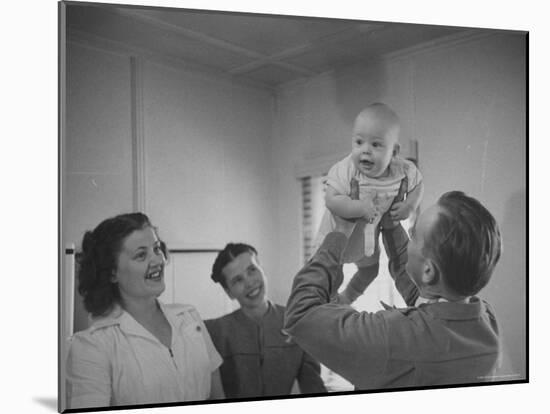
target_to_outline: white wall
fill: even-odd
[[[130,105],[130,82],[129,59],[123,56],[85,47],[68,42],[66,79],[67,85],[67,98],[66,131],[62,143],[64,152],[62,172],[62,246],[72,244],[79,248],[85,231],[93,229],[103,219],[132,209],[132,147]],[[75,302],[75,326],[81,328],[87,325],[87,317],[80,301]]]
[[[130,102],[130,81],[129,58],[96,50],[69,43],[67,53],[67,104],[66,131],[64,142],[65,155],[63,173],[64,238],[66,242],[80,244],[85,230],[93,228],[103,218],[132,209],[132,155]]]
[[[229,242],[246,242],[256,247],[267,274],[271,276],[275,254],[273,208],[274,197],[271,187],[271,169],[270,144],[272,121],[272,97],[269,93],[193,73],[176,70],[147,62],[144,72],[144,127],[146,146],[146,210],[159,228],[161,235],[171,248],[222,248]],[[187,278],[194,280],[196,292],[187,289],[192,285],[180,280],[179,285],[186,287],[177,290],[174,298],[181,302],[188,302],[204,309],[203,313],[209,317],[220,316],[225,308],[219,302],[225,295],[219,286],[213,284],[210,278],[213,257],[209,261],[195,262],[203,264],[190,273],[176,275],[176,279]]]
[[[64,140],[63,193],[63,244],[74,243],[79,250],[84,231],[93,229],[102,219],[135,209],[133,182],[143,180],[145,211],[171,248],[223,248],[228,241],[242,241],[255,245],[268,275],[272,275],[275,252],[273,205],[274,196],[271,186],[271,155],[270,146],[273,98],[271,94],[227,81],[164,66],[145,61],[138,77],[138,108],[143,108],[141,129],[144,145],[144,161],[139,167],[145,174],[137,174],[133,152],[135,144],[132,139],[132,94],[130,56],[104,47],[80,42],[69,42],[68,65],[67,133]],[[193,273],[179,274],[188,268],[184,258],[179,256],[172,262],[167,281],[169,285],[164,299],[189,302],[206,311],[207,317],[219,316],[227,307],[222,290],[210,280],[211,263],[199,260],[200,265]],[[77,301],[75,320],[77,330],[87,325],[85,313]],[[191,291],[189,282],[181,278],[192,278],[196,292]],[[205,303],[209,290],[214,304]]]
[[[269,183],[271,166],[269,148],[272,115],[271,106],[272,98],[268,93],[166,68],[147,63],[145,73],[144,103],[147,167],[147,208],[162,230],[163,236],[170,244],[180,246],[223,246],[229,240],[248,240],[251,244],[268,245],[263,234],[257,233],[258,226],[263,227],[271,222],[270,190]]]
[[[278,92],[275,140],[282,145],[276,150],[279,203],[295,211],[299,210],[299,182],[287,173],[292,168],[321,164],[328,158],[349,153],[352,120],[361,108],[374,101],[383,101],[392,106],[402,118],[402,148],[407,154],[410,138],[419,140],[420,167],[424,175],[426,191],[423,206],[431,205],[445,191],[458,189],[480,199],[492,212],[501,226],[504,243],[504,254],[491,282],[481,295],[492,303],[498,315],[513,372],[525,376],[525,319],[526,269],[525,232],[526,218],[525,201],[526,197],[525,40],[522,35],[502,33],[481,37],[473,37],[400,54],[322,75],[307,81],[287,85]],[[300,266],[300,236],[299,215],[281,211],[279,215],[279,236],[280,256],[289,259],[279,261],[281,280],[279,294],[288,296],[295,269]]]

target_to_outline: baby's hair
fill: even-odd
[[[358,114],[356,119],[367,114],[372,114],[378,117],[385,118],[389,122],[398,126],[400,123],[398,115],[387,105],[383,103],[379,102],[375,102],[370,104],[361,110]]]
[[[212,270],[211,279],[215,282],[221,284],[224,289],[228,288],[227,287],[224,275],[222,273],[223,268],[241,254],[247,252],[256,256],[257,256],[257,250],[253,246],[243,243],[228,243],[223,250],[219,252],[217,256],[213,265]]]

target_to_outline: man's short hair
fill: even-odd
[[[224,289],[227,289],[227,287],[224,275],[222,273],[223,268],[241,254],[247,252],[257,256],[257,251],[253,246],[243,243],[228,243],[223,250],[219,252],[217,256],[213,265],[212,270],[211,279],[215,282],[221,284]]]
[[[439,216],[430,233],[424,241],[423,254],[435,262],[443,275],[445,285],[454,292],[463,296],[469,296],[477,294],[488,282],[501,254],[501,238],[499,228],[492,214],[477,200],[459,191],[454,191],[443,194],[436,203],[440,208]]]

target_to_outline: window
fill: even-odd
[[[308,260],[313,254],[314,242],[322,217],[325,211],[324,196],[324,176],[306,177],[302,179],[303,221],[303,240],[304,262]],[[353,307],[360,311],[367,311],[374,312],[383,309],[380,303],[382,301],[387,304],[402,307],[406,306],[403,300],[395,288],[388,270],[388,260],[380,239],[381,256],[380,254],[380,267],[379,274],[367,289],[363,295],[354,302]],[[357,269],[354,264],[346,264],[343,269],[344,271],[344,280],[341,289],[345,287]],[[405,229],[409,228],[409,222],[403,222]]]
[[[310,177],[302,177],[303,229],[303,240],[304,262],[308,260],[314,253],[314,241],[325,210],[324,195],[324,176]],[[396,290],[388,270],[388,259],[381,239],[380,241],[380,260],[379,273],[376,279],[369,285],[364,294],[355,301],[352,306],[359,311],[375,312],[382,309],[381,301],[389,305],[400,307],[407,306],[404,301]],[[353,385],[326,367],[321,365],[321,375],[328,392],[349,391],[354,389]],[[353,264],[345,264],[343,268],[344,278],[340,291],[345,287],[358,268]],[[408,221],[402,223],[407,231],[409,226]]]

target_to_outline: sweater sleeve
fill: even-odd
[[[327,392],[320,374],[320,364],[307,353],[303,352],[302,362],[300,368],[297,378],[301,393],[309,394],[322,393]]]
[[[409,240],[402,226],[399,223],[396,227],[382,230],[383,242],[388,259],[388,266],[390,274],[395,284],[396,288],[408,306],[414,306],[419,296],[419,292],[417,287],[412,281],[406,271],[406,264],[408,259],[407,248]]]
[[[354,384],[360,384],[366,376],[376,376],[384,371],[388,358],[388,326],[382,313],[359,312],[349,306],[329,303],[330,297],[335,293],[342,282],[343,274],[339,259],[346,241],[345,234],[333,232],[328,235],[317,252],[295,277],[285,314],[285,330],[301,347],[315,359]]]

